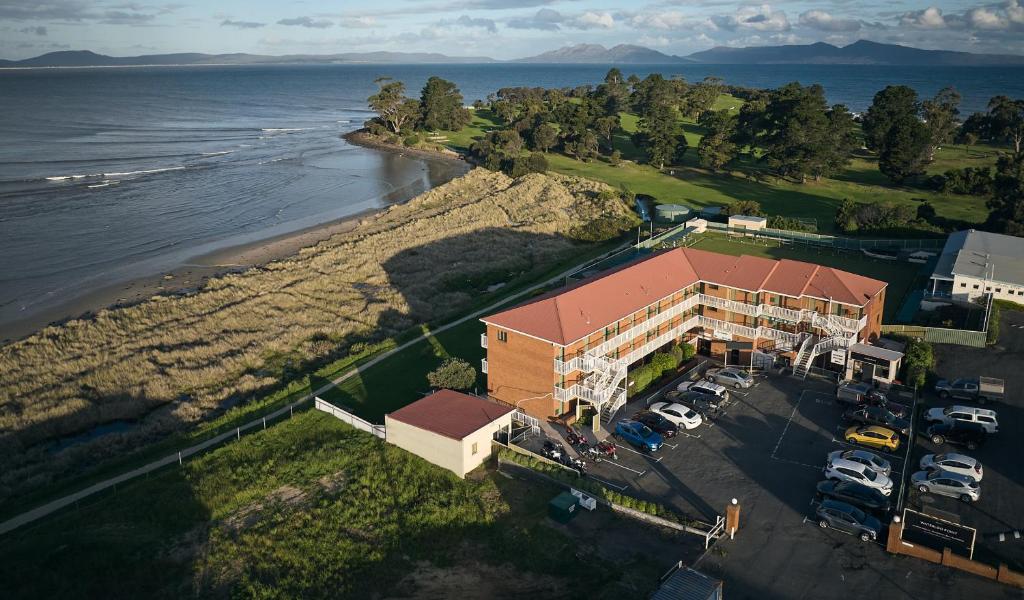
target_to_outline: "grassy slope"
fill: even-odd
[[[621,585],[653,585],[661,564],[613,565],[591,555],[577,561],[572,542],[561,533],[544,525],[546,502],[557,490],[544,486],[530,486],[488,473],[467,482],[318,411],[307,411],[274,428],[246,438],[177,468],[123,487],[118,494],[7,537],[0,547],[0,574],[6,598],[100,597],[105,598],[245,597],[282,598],[370,597],[393,588],[420,561],[439,566],[484,564],[501,565],[512,574],[550,575],[581,594],[612,598],[629,592]]]
[[[831,179],[800,184],[769,177],[759,166],[740,160],[740,170],[727,173],[715,173],[699,168],[696,161],[696,148],[702,134],[702,128],[692,121],[684,120],[683,126],[690,148],[685,157],[683,165],[660,172],[646,165],[625,163],[616,168],[598,159],[587,163],[554,153],[547,154],[554,171],[603,181],[615,187],[625,186],[635,192],[651,195],[661,203],[673,203],[696,207],[723,205],[739,200],[758,200],[769,214],[817,219],[820,232],[834,232],[834,214],[842,200],[847,198],[864,202],[896,202],[916,206],[923,201],[931,202],[940,217],[971,223],[980,223],[988,216],[984,198],[968,196],[944,195],[923,189],[893,186],[878,170],[876,160],[867,154],[854,159],[844,172]],[[927,168],[930,175],[950,169],[971,166],[988,166],[994,164],[999,149],[979,145],[967,152],[963,146],[950,146],[939,150],[935,162]],[[488,110],[475,111],[471,125],[461,131],[448,134],[449,146],[465,151],[474,140],[499,124]],[[641,161],[642,155],[628,137],[637,128],[636,115],[622,114],[622,126],[626,133],[617,135],[615,146],[627,160]],[[722,95],[716,103],[716,108],[737,109],[742,100]]]
[[[892,322],[912,283],[921,267],[908,263],[877,260],[850,253],[838,253],[822,249],[772,246],[761,243],[748,243],[732,240],[723,236],[707,235],[693,246],[697,248],[732,255],[750,255],[778,259],[789,259],[817,263],[888,282],[883,319],[884,323]]]

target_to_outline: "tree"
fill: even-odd
[[[393,81],[389,78],[383,77],[374,81],[379,87],[379,91],[368,98],[368,106],[376,112],[381,120],[396,134],[401,132],[403,126],[415,121],[419,114],[419,102],[405,97],[405,85],[399,81]]]
[[[752,200],[739,200],[728,204],[725,208],[726,215],[763,216],[767,216],[759,202]]]
[[[849,115],[844,108],[834,107],[831,115],[826,102],[823,89],[820,85],[802,86],[795,82],[786,85],[774,92],[765,109],[764,122],[765,130],[761,137],[761,145],[764,149],[762,160],[784,177],[789,177],[804,181],[809,174],[817,178],[829,174],[846,160],[850,149],[846,132],[848,128]]]
[[[647,106],[638,123],[638,129],[640,145],[646,150],[649,163],[660,169],[675,156],[680,135],[680,128],[678,112],[675,107],[665,102],[658,102]]]
[[[717,170],[722,168],[737,156],[737,146],[731,141],[731,137],[720,132],[716,132],[702,136],[697,148],[698,162],[702,167],[713,170]]]
[[[891,180],[899,184],[912,177],[922,174],[928,161],[928,153],[931,141],[928,128],[915,116],[905,116],[892,122],[885,136],[880,142],[881,150],[879,156],[879,170]]]
[[[838,104],[831,107],[826,116],[827,120],[827,138],[823,147],[820,165],[816,169],[812,169],[812,174],[817,178],[824,176],[830,176],[840,171],[850,163],[852,153],[859,145],[856,124],[845,105]]]
[[[558,138],[558,132],[556,128],[549,123],[540,123],[532,132],[532,140],[534,149],[545,153],[557,144]]]
[[[875,94],[873,101],[864,117],[862,126],[867,147],[871,150],[878,152],[882,150],[882,142],[895,121],[911,117],[916,118],[920,111],[917,94],[912,88],[905,86],[889,86]]]
[[[990,227],[996,231],[1017,236],[1024,236],[1024,153],[1018,152],[1012,155],[1004,155],[999,158],[996,168],[996,173],[993,185],[993,196],[988,205],[990,212],[988,223]]]
[[[598,86],[596,93],[598,104],[603,107],[605,115],[618,117],[619,113],[629,109],[629,87],[619,68],[612,67],[607,73],[602,84]]]
[[[463,98],[456,84],[435,76],[428,79],[422,90],[420,103],[421,107],[421,123],[424,128],[431,130],[442,130],[453,131],[461,129],[470,122],[471,118],[468,110],[463,107]]]
[[[965,149],[965,154],[969,154],[970,148],[975,145],[978,141],[978,135],[971,131],[966,131],[959,135],[957,139],[960,143],[964,145]]]
[[[427,374],[427,378],[429,385],[434,388],[446,388],[456,390],[468,390],[476,384],[476,369],[466,361],[460,358],[448,358],[436,369]]]
[[[699,119],[704,112],[711,110],[714,104],[721,92],[723,82],[719,77],[709,76],[696,85],[689,88],[683,100],[683,111],[686,116],[695,119]]]
[[[927,100],[922,103],[922,112],[930,135],[929,160],[933,159],[935,153],[940,146],[951,141],[957,129],[957,118],[959,114],[958,106],[961,100],[960,94],[952,87],[946,87],[939,91],[933,99]]]
[[[597,119],[594,123],[594,130],[598,137],[602,142],[605,148],[610,152],[613,147],[613,138],[620,125],[620,117],[616,114],[613,116],[605,116]]]
[[[1006,96],[999,95],[991,99],[989,103],[989,109],[991,128],[994,135],[1009,142],[1014,147],[1014,153],[1019,154],[1024,143],[1024,100],[1013,100]]]

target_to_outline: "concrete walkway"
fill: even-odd
[[[229,431],[140,467],[100,482],[16,516],[0,524],[0,536],[56,512],[92,495],[189,457],[219,444],[232,437],[236,437],[257,427],[265,428],[267,419],[272,420],[324,393],[351,378],[425,339],[467,322],[552,283],[563,280],[571,274],[596,261],[592,259],[578,264],[551,278],[536,284],[499,301],[397,346],[346,372],[318,389],[311,392],[293,403],[241,425],[234,431]],[[624,250],[628,244],[610,251],[603,256]]]

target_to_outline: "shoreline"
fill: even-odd
[[[341,135],[341,138],[352,145],[384,151],[406,156],[424,159],[442,160],[463,163],[473,166],[465,157],[451,150],[445,152],[429,150],[418,148],[412,148],[384,141],[379,138],[368,133],[365,127]]]
[[[191,257],[183,264],[175,268],[103,286],[61,303],[45,308],[27,317],[0,324],[0,347],[22,340],[51,326],[61,326],[71,321],[93,319],[100,311],[137,305],[156,296],[185,296],[201,290],[208,280],[232,273],[239,273],[298,255],[302,249],[314,246],[337,235],[346,233],[357,227],[364,218],[386,212],[392,206],[404,204],[417,196],[418,194],[385,207],[366,210],[290,232],[254,241],[226,247]],[[360,129],[341,136],[346,142],[378,151],[397,153],[423,160],[442,160],[465,163],[458,155],[406,148],[373,140]],[[462,177],[464,173],[447,181]]]

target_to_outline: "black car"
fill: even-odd
[[[843,481],[827,480],[817,483],[817,493],[820,498],[838,500],[864,509],[888,513],[891,509],[890,499],[878,490],[853,481]]]
[[[864,396],[860,407],[877,407],[886,409],[898,418],[903,419],[907,419],[909,412],[909,408],[905,405],[890,401],[885,395],[879,392],[875,392]]]
[[[710,413],[715,413],[719,408],[720,399],[716,396],[693,391],[680,392],[676,391],[671,391],[665,395],[666,400],[687,406],[706,416]]]
[[[930,426],[926,429],[925,434],[935,445],[945,444],[962,445],[971,450],[975,450],[985,442],[987,433],[982,424],[957,421],[950,423],[937,423]]]
[[[860,408],[849,410],[844,413],[844,419],[849,421],[871,425],[878,425],[883,426],[901,433],[905,435],[909,435],[910,421],[899,417],[887,409],[879,406],[862,406]]]
[[[652,412],[643,411],[633,416],[632,419],[645,425],[655,432],[666,438],[673,437],[678,434],[678,426],[660,415]]]
[[[816,514],[820,528],[833,528],[858,537],[865,542],[877,539],[881,531],[881,524],[878,519],[847,503],[835,500],[825,500],[817,507]]]

